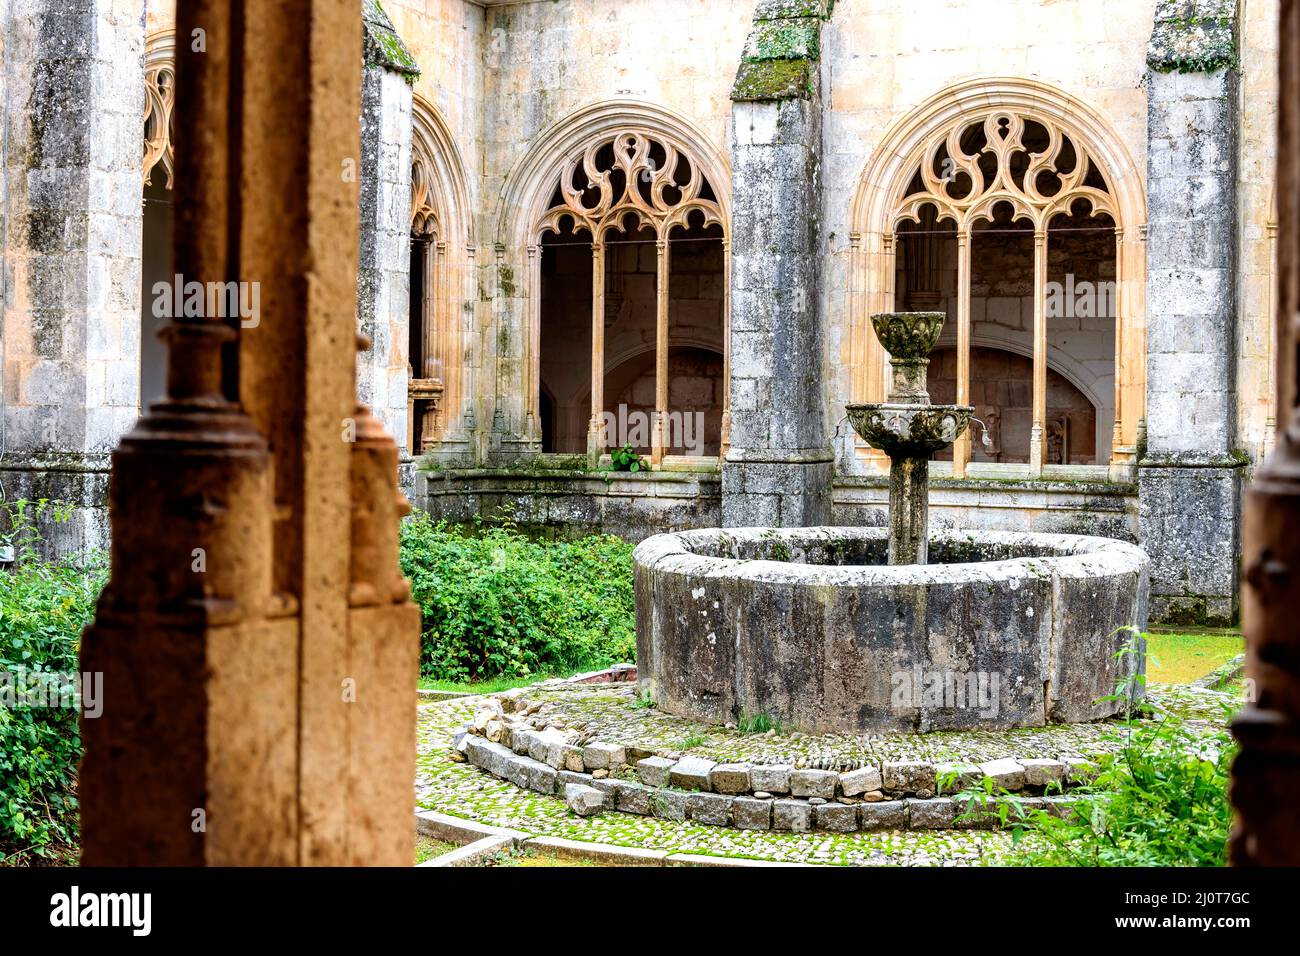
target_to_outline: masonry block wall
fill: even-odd
[[[60,551],[107,543],[104,508],[109,450],[136,419],[139,406],[141,191],[144,20],[141,0],[62,0],[7,5],[4,20],[4,168],[3,443],[0,447],[0,477],[5,502],[21,498],[54,498],[73,506],[69,522],[45,529],[51,546]]]
[[[821,210],[822,78],[818,65],[821,27],[832,4],[760,0],[732,95],[733,229],[731,349],[731,445],[723,472],[723,523],[727,526],[796,526],[830,524],[832,460],[827,439],[823,393]]]
[[[1236,454],[1236,192],[1237,96],[1235,3],[1219,0],[1159,4],[1149,59],[1147,447],[1139,468],[1141,542],[1152,558],[1152,618],[1194,623],[1225,624],[1235,619],[1239,546],[1241,459]]]
[[[411,81],[419,72],[384,12],[374,0],[367,0],[363,7],[366,58],[361,81],[361,152],[357,172],[360,188],[360,255],[357,287],[359,332],[372,340],[370,349],[358,355],[358,397],[383,423],[408,459],[406,444],[408,428],[409,273],[411,186]]]

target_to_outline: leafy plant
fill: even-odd
[[[609,450],[611,462],[611,471],[638,472],[642,470],[645,462],[630,443],[617,448],[613,448]]]
[[[707,736],[699,733],[693,733],[682,739],[679,745],[679,750],[690,750],[703,745],[707,740]]]
[[[419,513],[404,521],[401,531],[401,564],[423,616],[421,676],[442,681],[470,681],[589,669],[635,659],[635,618],[630,545],[612,536],[593,536],[572,542],[533,542],[508,521],[481,522],[472,530],[455,529]]]
[[[94,605],[108,573],[105,556],[97,552],[76,560],[43,561],[40,556],[41,537],[35,526],[44,517],[65,521],[69,511],[58,503],[18,501],[6,506],[9,529],[4,536],[15,550],[15,566],[0,573],[0,861],[10,865],[65,859],[73,852],[78,836],[76,777],[81,750],[77,707],[32,706],[25,693],[40,690],[39,701],[50,703],[43,689],[66,684],[77,671],[80,633],[93,617]]]
[[[1146,703],[1130,712],[1110,739],[1118,745],[1114,752],[1096,756],[1097,774],[1091,783],[1074,791],[1081,797],[1063,818],[1041,809],[1028,810],[1021,797],[986,786],[970,789],[958,795],[966,817],[991,813],[1010,830],[1014,842],[1032,834],[1017,862],[1024,865],[1071,866],[1224,866],[1231,811],[1227,795],[1229,769],[1236,748],[1226,727],[1234,706],[1225,703],[1220,728],[1208,736],[1175,712]],[[1122,679],[1115,695],[1129,700],[1144,681],[1140,676]],[[1132,654],[1146,635],[1134,633],[1134,640],[1116,656]]]

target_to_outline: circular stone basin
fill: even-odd
[[[1097,536],[935,530],[929,537],[930,564],[887,566],[887,529],[825,527],[790,529],[711,529],[656,535],[634,549],[639,690],[666,713],[721,724],[762,715],[787,728],[813,733],[1001,729],[1087,721],[1116,714],[1124,702],[1110,699],[1121,679],[1144,671],[1142,654],[1120,654],[1133,638],[1129,628],[1146,628],[1149,559],[1137,546]]]

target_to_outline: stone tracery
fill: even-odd
[[[173,113],[175,94],[174,34],[168,33],[150,38],[146,55],[145,84],[143,176],[145,185],[150,185],[155,167],[161,166],[165,174],[165,186],[169,189],[173,188],[174,170],[174,152],[172,138]]]
[[[1059,216],[1095,221],[1095,228],[1115,230],[1114,409],[1110,462],[1111,473],[1128,474],[1136,459],[1137,429],[1144,410],[1144,197],[1142,184],[1118,137],[1090,107],[1037,81],[1007,77],[969,81],[933,97],[887,130],[863,176],[851,211],[853,270],[853,335],[848,345],[855,374],[850,390],[855,400],[878,400],[884,388],[884,357],[865,327],[869,313],[905,307],[895,274],[902,239],[944,228],[955,244],[957,285],[954,305],[957,352],[957,402],[966,403],[970,395],[972,328],[971,282],[973,246],[986,229],[1022,228],[1032,241],[1034,397],[1027,471],[1037,476],[1050,461],[1047,400],[1048,339],[1046,298],[1049,234]],[[971,456],[970,437],[963,437],[953,449],[953,475],[964,475]],[[918,297],[909,289],[908,299],[926,299],[911,306],[931,309],[938,296],[929,290]],[[935,251],[917,258],[921,267],[932,273]]]
[[[569,155],[556,171],[549,203],[533,226],[532,239],[537,250],[545,238],[584,233],[590,236],[592,256],[592,329],[590,411],[587,440],[587,456],[593,465],[610,441],[604,427],[606,359],[604,334],[609,323],[608,297],[620,294],[609,287],[605,247],[610,234],[649,230],[656,248],[655,319],[655,392],[653,436],[650,443],[652,464],[660,465],[673,444],[669,433],[670,277],[671,259],[669,244],[675,230],[714,229],[722,235],[724,274],[729,260],[725,213],[711,182],[686,146],[663,134],[628,125],[593,137]],[[726,447],[728,418],[724,396],[722,419],[722,447]],[[723,341],[729,308],[723,298]]]
[[[661,240],[675,227],[686,225],[689,216],[697,211],[703,214],[703,225],[722,224],[722,212],[711,187],[698,166],[689,160],[684,151],[670,142],[639,131],[629,130],[592,142],[582,153],[565,164],[556,192],[558,200],[536,226],[538,237],[547,232],[560,232],[564,218],[572,218],[575,230],[584,229],[600,242],[609,230],[623,228],[626,215],[635,215],[640,225],[652,226]]]
[[[951,219],[960,227],[982,220],[992,220],[994,208],[1003,201],[1012,204],[1015,219],[1028,219],[1036,229],[1046,228],[1055,215],[1068,215],[1078,199],[1088,200],[1093,216],[1104,213],[1117,217],[1116,207],[1101,171],[1093,163],[1085,147],[1051,121],[1030,119],[1018,111],[994,110],[981,121],[959,123],[930,140],[917,164],[916,176],[909,185],[921,184],[921,190],[906,189],[894,221],[895,226],[902,221],[919,222],[922,206],[935,205],[938,219]],[[1044,143],[1027,142],[1036,132]]]

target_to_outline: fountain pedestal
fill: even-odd
[[[879,313],[871,317],[875,333],[891,357],[892,381],[887,403],[853,404],[846,406],[847,417],[859,435],[872,446],[885,452],[891,460],[890,477],[889,536],[888,560],[890,564],[927,564],[928,506],[928,462],[934,453],[948,446],[968,428],[974,408],[967,406],[931,404],[927,389],[928,357],[942,328],[945,313],[937,312]]]

